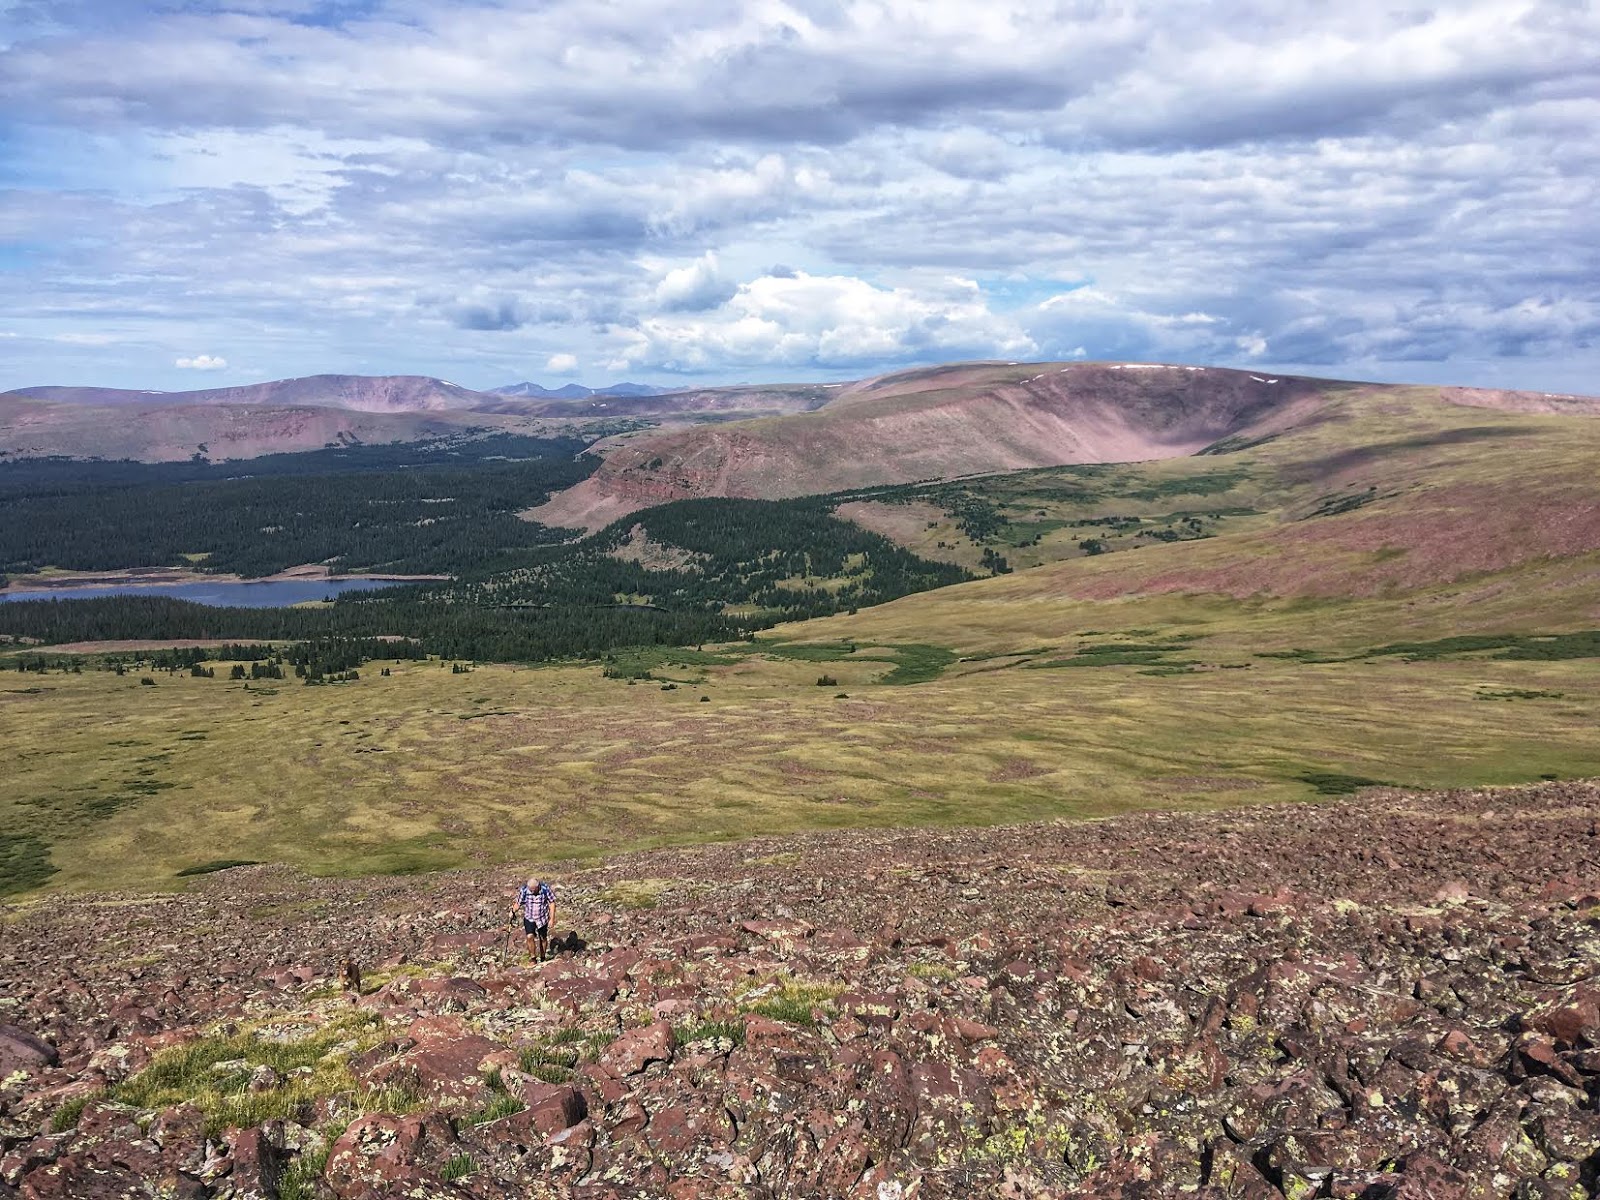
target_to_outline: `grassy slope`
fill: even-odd
[[[1134,666],[1034,670],[997,660],[959,665],[938,681],[912,686],[870,685],[890,668],[880,661],[816,663],[758,657],[709,668],[665,668],[686,682],[673,691],[600,678],[599,668],[488,668],[457,676],[434,665],[396,667],[394,677],[317,690],[291,686],[259,699],[226,682],[163,676],[153,689],[102,672],[28,680],[51,691],[18,695],[10,675],[0,693],[0,740],[14,749],[0,806],[0,826],[41,831],[53,842],[54,886],[163,885],[181,868],[220,858],[295,862],[319,871],[391,871],[510,859],[547,860],[629,846],[855,824],[1001,822],[1047,815],[1094,816],[1139,806],[1197,806],[1312,796],[1302,774],[1328,771],[1425,786],[1600,774],[1600,748],[1592,736],[1600,695],[1594,661],[1311,664],[1257,659],[1249,669],[1150,677]],[[1560,692],[1560,697],[1486,701],[1487,692]],[[127,805],[97,818],[92,803],[119,796]],[[814,683],[824,669],[850,698]]]
[[[1600,676],[1595,659],[1517,662],[1486,652],[1446,658],[1362,657],[1335,663],[1272,656],[1297,649],[1344,653],[1471,632],[1549,633],[1600,627],[1600,553],[1593,542],[1600,421],[1440,407],[1423,392],[1376,401],[1352,392],[1337,418],[1240,454],[1116,469],[1121,491],[1159,491],[1152,503],[1182,502],[1182,478],[1242,470],[1254,515],[1212,539],[1069,560],[779,631],[809,648],[736,647],[715,653],[661,652],[640,663],[678,687],[601,678],[598,666],[449,672],[437,664],[396,666],[394,677],[319,689],[286,685],[266,696],[220,680],[160,676],[154,688],[108,674],[0,675],[0,743],[9,748],[0,825],[49,843],[55,888],[171,884],[178,869],[221,857],[295,862],[323,872],[421,869],[469,861],[550,860],[624,847],[831,826],[1000,821],[1315,797],[1314,775],[1347,775],[1414,785],[1457,785],[1600,774]],[[1380,498],[1345,514],[1298,521],[1327,498],[1372,488]]]
[[[1600,621],[1600,490],[1592,465],[1600,459],[1600,419],[1501,413],[1438,403],[1431,388],[1376,394],[1351,389],[1323,420],[1241,453],[1103,468],[1061,468],[972,481],[959,490],[982,498],[1013,522],[982,541],[961,532],[954,517],[899,523],[899,541],[924,554],[956,546],[944,556],[975,563],[981,547],[993,547],[1017,567],[1044,567],[860,614],[848,624],[817,624],[816,636],[902,637],[914,627],[921,637],[966,649],[1020,648],[1090,628],[1134,627],[1175,620],[1245,644],[1373,644],[1373,638],[1446,636],[1461,629],[1566,629]],[[1170,527],[1175,514],[1199,514],[1207,539],[1166,545],[1084,522],[1118,514],[1147,517],[1146,528]],[[1105,539],[1112,553],[1086,558],[1077,543],[1090,536]],[[1367,501],[1335,517],[1311,515],[1348,501]],[[1037,545],[1015,546],[1052,523]],[[1109,602],[1086,607],[1065,603],[1069,598]],[[948,485],[933,497],[952,508]],[[912,496],[920,516],[929,501]]]

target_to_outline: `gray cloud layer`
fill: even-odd
[[[580,374],[725,379],[839,375],[956,356],[1162,358],[1316,368],[1331,373],[1599,391],[1600,277],[1600,20],[1589,3],[1476,1],[1415,9],[1379,3],[952,3],[945,0],[500,2],[249,0],[211,4],[72,1],[0,5],[0,386],[58,381],[183,386],[176,359],[226,359],[225,377],[261,377],[321,370],[426,370],[485,386],[575,355]]]

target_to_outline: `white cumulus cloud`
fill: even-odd
[[[709,251],[689,265],[668,271],[655,287],[654,300],[661,310],[691,312],[711,309],[732,298],[737,290],[733,284],[722,277],[716,254]]]
[[[740,286],[724,304],[704,313],[663,315],[640,322],[621,358],[629,365],[690,372],[714,363],[866,368],[929,359],[974,356],[1025,356],[1037,349],[1032,340],[1009,320],[992,313],[980,288],[971,279],[947,278],[919,286],[880,287],[854,276],[809,274],[799,271],[762,275]]]
[[[549,356],[545,365],[545,370],[550,373],[563,375],[575,373],[578,368],[578,360],[576,356],[570,353],[554,353]]]
[[[218,355],[174,361],[147,348],[211,341],[264,377],[328,370],[445,374],[488,387],[562,352],[586,364],[653,365],[709,383],[825,374],[965,356],[1207,361],[1345,375],[1591,391],[1600,375],[1600,138],[1600,8],[1583,0],[1344,0],[1218,0],[1211,4],[1086,0],[798,0],[673,4],[652,0],[160,0],[0,0],[0,98],[8,183],[0,202],[0,244],[25,247],[0,273],[7,339],[0,389],[47,380],[171,388],[224,365]]]
[[[180,357],[176,359],[174,364],[177,368],[204,371],[213,371],[225,369],[227,365],[226,359],[220,356],[215,356],[207,354],[201,354],[193,357]]]

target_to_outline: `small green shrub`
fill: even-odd
[[[261,865],[260,860],[222,859],[217,859],[181,869],[175,873],[175,877],[180,878],[199,876],[245,866]]]
[[[97,1092],[75,1097],[62,1104],[52,1116],[50,1123],[51,1134],[59,1134],[76,1127],[84,1109],[91,1100],[100,1098],[105,1094]]]
[[[1388,782],[1361,776],[1332,772],[1307,771],[1298,776],[1299,780],[1308,784],[1320,795],[1333,796],[1349,795],[1366,787],[1396,786]]]
[[[316,1150],[308,1151],[299,1156],[280,1179],[278,1189],[279,1200],[317,1200],[318,1192],[317,1185],[324,1173],[331,1149],[331,1137],[328,1143]]]

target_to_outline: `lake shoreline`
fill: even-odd
[[[133,568],[108,571],[55,571],[7,577],[6,586],[0,588],[0,596],[16,593],[30,593],[60,589],[64,591],[89,588],[168,587],[187,584],[256,584],[260,583],[366,581],[403,583],[448,582],[453,578],[447,575],[404,575],[376,572],[333,573],[327,566],[310,564],[288,568],[267,576],[248,578],[233,573],[211,573],[179,568]]]

